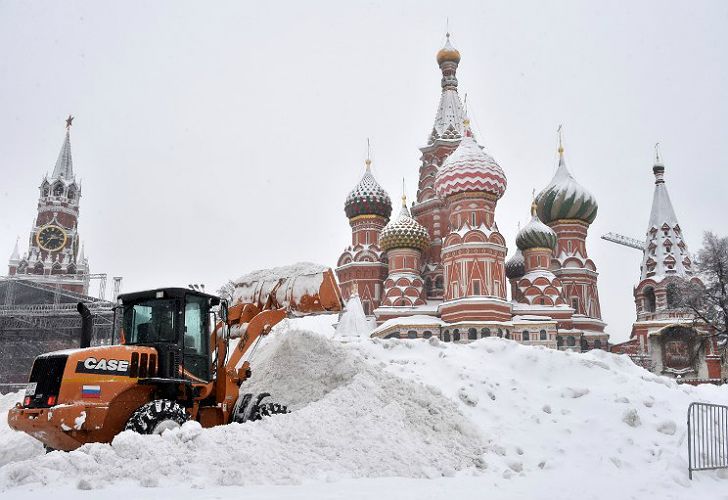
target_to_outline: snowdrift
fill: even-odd
[[[403,498],[394,485],[402,484],[413,497],[438,497],[433,493],[480,498],[566,498],[717,498],[728,483],[723,472],[700,472],[692,483],[687,479],[685,412],[690,401],[707,401],[728,405],[728,388],[679,386],[671,380],[650,374],[625,358],[600,351],[578,354],[526,346],[494,337],[467,344],[440,343],[436,340],[384,340],[333,336],[333,328],[320,325],[325,334],[302,330],[296,320],[281,323],[256,353],[247,391],[271,391],[275,400],[288,404],[295,412],[258,422],[203,430],[195,422],[160,437],[121,433],[111,445],[91,444],[70,453],[55,452],[45,455],[35,440],[9,430],[0,414],[0,490],[25,494],[31,488],[55,487],[120,490],[132,487],[173,487],[177,497],[181,488],[298,484],[301,491],[334,489],[312,486],[333,480],[350,491],[354,479],[364,492],[384,498]],[[5,411],[20,396],[0,398]],[[445,478],[433,481],[402,478]]]

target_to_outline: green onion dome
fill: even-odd
[[[382,250],[386,251],[397,248],[411,248],[423,251],[429,246],[429,235],[426,228],[411,217],[406,205],[406,199],[403,195],[403,203],[402,208],[398,217],[392,220],[382,229],[379,239],[379,245]]]
[[[557,236],[555,232],[541,221],[536,213],[536,202],[532,207],[532,217],[528,224],[519,231],[516,238],[516,245],[521,251],[534,248],[547,248],[551,249],[555,248],[557,241]]]
[[[377,215],[386,218],[390,217],[392,210],[392,206],[390,198],[386,191],[382,188],[371,173],[371,161],[366,159],[366,170],[361,180],[348,195],[345,202],[345,213],[349,219],[362,215]]]
[[[557,220],[565,219],[580,220],[590,225],[596,218],[598,205],[594,196],[576,181],[565,165],[563,154],[563,148],[559,148],[560,155],[559,166],[550,184],[540,192],[536,198],[538,216],[544,223],[548,224]]]
[[[516,251],[512,257],[506,261],[505,266],[505,271],[507,279],[517,279],[521,277],[525,274],[525,260],[522,252],[518,247]]]

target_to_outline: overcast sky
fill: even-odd
[[[209,290],[252,269],[308,260],[333,265],[351,237],[342,202],[363,172],[367,136],[372,140],[375,175],[396,203],[404,176],[411,199],[416,193],[420,151],[431,129],[440,93],[440,74],[434,56],[444,41],[446,17],[462,59],[458,73],[461,94],[466,92],[476,137],[504,169],[509,188],[497,206],[496,219],[512,253],[517,223],[528,221],[532,188],[539,190],[549,182],[557,164],[556,126],[563,122],[567,164],[576,178],[598,198],[599,214],[589,233],[588,250],[598,266],[602,311],[613,341],[626,340],[635,316],[632,290],[639,277],[640,253],[599,239],[609,230],[644,239],[653,190],[653,145],[660,141],[670,195],[692,253],[699,248],[704,230],[727,234],[724,199],[728,177],[728,2],[389,2],[10,2],[0,0],[0,254],[9,257],[17,235],[26,251],[42,177],[53,169],[63,138],[65,116],[75,114],[72,143],[75,172],[83,184],[79,229],[93,271],[124,276],[123,290],[204,282]]]

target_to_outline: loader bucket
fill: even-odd
[[[248,303],[254,304],[260,309],[284,309],[290,314],[296,316],[329,312],[338,312],[344,309],[341,294],[333,272],[330,268],[309,263],[299,263],[294,265],[256,271],[241,277],[235,280],[235,290],[233,296],[233,305]]]

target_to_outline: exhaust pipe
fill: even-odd
[[[88,307],[84,303],[80,302],[77,305],[77,309],[81,316],[81,327],[80,348],[85,348],[90,347],[91,343],[93,328],[92,315]]]

